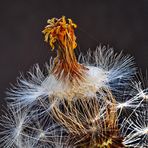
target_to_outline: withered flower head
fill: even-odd
[[[68,23],[67,21],[65,17],[66,16],[61,16],[63,17],[59,19],[55,18],[50,19],[46,22],[50,25],[47,25],[43,31],[42,31],[45,35],[45,41],[50,43],[50,45],[54,50],[56,42],[60,47],[66,49],[64,48],[69,48],[71,50],[75,49],[77,45],[76,40],[75,33],[74,35],[74,30],[77,26],[76,23],[75,25],[71,19],[68,19]]]
[[[55,18],[49,19],[47,22],[48,24],[42,32],[45,34],[45,41],[49,43],[52,49],[52,50],[56,48],[57,48],[57,56],[54,61],[53,74],[58,78],[60,78],[61,73],[63,72],[62,78],[60,79],[64,80],[64,79],[68,74],[69,76],[69,80],[72,81],[74,77],[75,81],[77,79],[82,80],[84,79],[84,75],[86,68],[78,63],[75,55],[74,50],[77,46],[75,32],[74,34],[74,30],[77,26],[71,19],[67,19],[67,21],[64,15],[63,17],[59,19]]]

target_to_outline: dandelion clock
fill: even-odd
[[[7,102],[7,111],[1,117],[0,124],[2,128],[0,133],[1,137],[0,142],[0,147],[5,148],[124,148],[129,147],[140,148],[144,148],[148,147],[148,84],[147,79],[141,77],[138,73],[134,63],[133,57],[119,53],[115,53],[113,49],[105,46],[98,46],[95,51],[89,50],[85,56],[81,52],[77,58],[74,51],[77,50],[76,36],[74,32],[77,26],[71,19],[66,19],[64,16],[60,18],[52,18],[47,21],[48,25],[42,31],[45,36],[45,40],[50,46],[52,51],[57,53],[56,57],[50,59],[49,64],[45,66],[47,73],[42,72],[39,66],[35,65],[26,77],[20,76],[17,80],[17,84],[12,85],[7,94],[6,100]]]

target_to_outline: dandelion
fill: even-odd
[[[111,48],[99,45],[94,52],[88,51],[86,55],[80,54],[77,61],[75,53],[77,46],[76,38],[74,30],[78,27],[71,19],[67,19],[64,17],[50,19],[46,22],[49,24],[42,31],[45,36],[45,40],[50,46],[52,51],[56,50],[57,54],[55,58],[50,60],[50,64],[45,68],[48,73],[45,75],[41,70],[38,65],[34,66],[33,71],[28,72],[28,78],[21,77],[17,79],[17,84],[12,86],[12,87],[7,93],[7,99],[10,110],[9,114],[3,117],[0,124],[3,128],[1,134],[1,147],[10,148],[14,147],[19,148],[71,148],[122,148],[131,146],[136,147],[147,147],[148,133],[148,127],[147,114],[145,114],[144,106],[147,101],[148,88],[143,86],[140,81],[130,81],[135,79],[136,69],[134,65],[133,57],[129,56],[123,56],[122,52],[118,54]]]
[[[0,144],[1,142],[0,146],[3,147],[7,147],[5,148],[11,147],[15,147],[16,142],[17,144],[18,139],[20,139],[20,135],[23,130],[23,126],[29,121],[28,113],[27,110],[25,110],[21,111],[20,109],[19,113],[16,108],[11,107],[9,111],[7,111],[9,112],[4,114],[6,115],[2,115],[1,120],[0,127],[1,125],[2,129],[0,133],[0,134],[2,138],[0,140]],[[19,106],[18,107],[19,109]]]
[[[130,134],[126,134],[128,135],[126,136],[125,137],[124,143],[128,146],[139,147],[147,147],[148,141],[148,111],[147,106],[148,104],[146,104],[144,108],[140,113],[135,115],[135,118],[131,118],[128,122],[130,129]]]

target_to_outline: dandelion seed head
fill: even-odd
[[[43,33],[45,36],[45,42],[49,43],[52,50],[56,50],[57,54],[55,58],[50,60],[50,64],[46,66],[46,74],[42,72],[38,65],[34,66],[33,70],[28,72],[27,79],[22,76],[17,80],[17,84],[12,86],[12,89],[7,93],[11,112],[2,119],[1,124],[4,129],[0,134],[2,137],[0,140],[0,147],[13,148],[13,147],[38,148],[48,148],[52,147],[59,148],[66,148],[109,147],[127,147],[125,146],[143,147],[147,146],[148,136],[148,126],[147,109],[143,109],[147,103],[148,95],[148,91],[147,87],[143,87],[143,83],[139,81],[130,81],[135,76],[136,70],[132,57],[128,55],[124,56],[122,52],[118,54],[111,48],[101,45],[94,51],[88,51],[86,55],[79,54],[78,61],[75,52],[77,46],[76,37],[74,32],[77,26],[71,19],[67,19],[64,17],[50,19],[47,21],[48,25],[44,28]],[[126,110],[127,116],[122,115],[122,110]]]

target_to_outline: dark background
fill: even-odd
[[[79,26],[76,32],[78,43],[78,49],[85,53],[90,47],[93,50],[95,50],[96,46],[100,44],[110,45],[110,47],[114,47],[117,52],[118,52],[124,49],[124,53],[127,54],[128,53],[134,56],[138,67],[145,73],[148,63],[147,56],[148,58],[148,0],[78,0],[17,0],[9,0],[0,1],[0,98],[0,102],[2,105],[4,96],[6,96],[4,92],[10,87],[10,83],[16,83],[16,77],[19,76],[19,71],[24,73],[30,69],[33,64],[38,63],[42,66],[47,62],[54,53],[51,53],[48,46],[44,41],[44,37],[41,32],[46,24],[47,19],[54,17],[60,17],[64,15],[73,19],[73,21]]]

